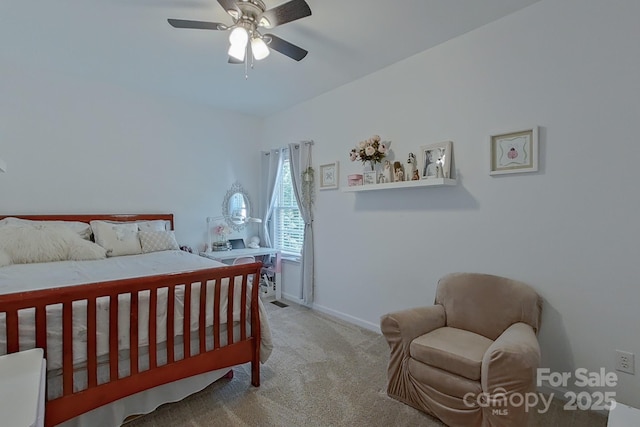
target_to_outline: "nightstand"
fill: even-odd
[[[45,370],[46,364],[43,355],[43,349],[36,348],[6,355],[0,356],[0,410],[1,424],[14,427],[44,427],[45,386],[46,378]]]

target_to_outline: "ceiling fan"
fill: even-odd
[[[223,23],[196,21],[176,19],[168,19],[169,25],[178,28],[230,31],[230,47],[228,52],[230,63],[245,63],[249,50],[256,61],[267,57],[272,49],[297,61],[302,60],[309,52],[297,46],[272,34],[263,34],[258,30],[264,28],[269,29],[311,15],[311,9],[305,0],[293,0],[268,10],[262,0],[216,0],[231,17],[234,24],[229,26]]]

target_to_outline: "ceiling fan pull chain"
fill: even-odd
[[[249,55],[248,48],[248,42],[246,47],[245,45],[245,59],[244,63],[245,67],[245,80],[248,80],[248,53]]]

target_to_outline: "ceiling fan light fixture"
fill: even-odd
[[[238,44],[234,44],[232,43],[228,51],[228,55],[238,60],[239,61],[243,62],[245,58],[246,49],[246,45],[242,46]]]
[[[239,11],[235,9],[228,9],[227,12],[233,19],[238,19],[240,16]]]
[[[265,58],[269,55],[270,51],[266,44],[262,39],[258,37],[254,37],[251,41],[251,49],[255,60],[261,60]]]
[[[265,27],[269,27],[271,26],[270,22],[265,16],[261,17],[259,21],[258,26]]]
[[[233,45],[241,46],[243,50],[246,47],[249,37],[247,30],[243,27],[237,25],[231,32],[229,36],[229,41],[233,47]]]

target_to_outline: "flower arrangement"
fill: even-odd
[[[364,165],[367,161],[370,162],[371,169],[373,170],[375,163],[380,163],[386,155],[388,151],[388,148],[384,142],[382,142],[379,135],[375,135],[368,139],[359,142],[355,148],[351,149],[349,155],[351,161],[361,161]]]
[[[226,236],[231,233],[231,230],[227,225],[223,224],[217,224],[213,229],[214,233],[218,236],[219,236],[219,240],[222,241],[226,240]]]

